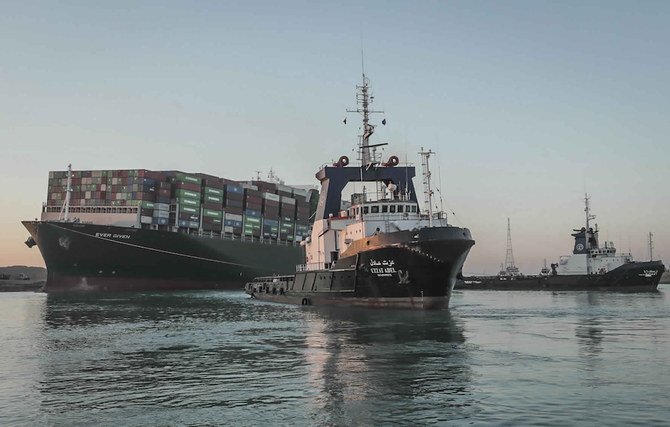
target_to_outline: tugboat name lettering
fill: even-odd
[[[391,267],[381,268],[374,267],[370,269],[371,273],[375,274],[380,277],[389,277],[396,274],[396,271],[394,267]]]
[[[647,278],[654,277],[657,275],[658,271],[656,270],[644,270],[643,273],[640,273],[639,276]]]
[[[383,266],[392,267],[395,263],[395,261],[393,260],[385,260],[379,261],[372,259],[370,261],[370,266],[372,267]]]

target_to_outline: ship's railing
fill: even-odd
[[[329,268],[329,264],[319,263],[305,263],[307,264],[302,264],[296,265],[296,271],[298,272],[309,271],[325,269]]]
[[[113,214],[122,213],[137,213],[140,207],[136,206],[105,205],[85,206],[77,206],[71,205],[69,208],[69,213],[93,213],[97,214],[102,213],[115,213]],[[47,205],[43,205],[43,213],[60,213],[62,209],[62,206]]]
[[[237,240],[245,242],[257,243],[282,246],[300,246],[300,241],[292,241],[260,237],[248,236],[238,236],[231,233],[221,233],[212,231],[198,230],[193,229],[192,231],[188,232],[183,229],[177,230],[177,228],[167,225],[170,231],[175,232],[184,232],[201,237],[208,237],[213,239],[232,240]],[[140,208],[135,206],[96,205],[98,206],[70,206],[69,210],[70,214],[129,214],[137,214]],[[43,207],[43,212],[48,213],[60,213],[61,206],[45,205]],[[100,224],[97,222],[89,220],[79,221],[87,224]],[[116,224],[102,224],[100,225],[118,225]],[[152,230],[158,228],[148,228]]]

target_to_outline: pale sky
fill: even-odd
[[[359,2],[178,2],[174,1],[56,2],[5,1],[0,14],[0,143],[3,150],[0,225],[0,265],[43,265],[37,248],[29,249],[22,243],[28,237],[19,220],[39,217],[50,170],[64,170],[70,161],[75,169],[170,169],[208,173],[232,179],[250,179],[256,170],[274,169],[288,184],[311,184],[318,167],[352,151],[358,131],[355,115],[343,126],[344,110],[355,106],[355,86],[361,79],[361,46],[365,53],[365,68],[375,95],[375,108],[385,110],[388,126],[379,126],[373,142],[389,142],[386,152],[420,165],[417,151],[423,146],[439,153],[432,172],[457,225],[470,227],[476,242],[465,267],[466,272],[496,273],[505,256],[507,217],[511,217],[515,259],[522,272],[537,273],[545,257],[549,263],[572,250],[571,229],[583,226],[583,193],[589,191],[602,236],[640,260],[648,257],[647,233],[654,232],[655,257],[670,263],[670,150],[667,140],[670,133],[670,2],[660,1]]]

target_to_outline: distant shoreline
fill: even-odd
[[[45,280],[32,281],[20,280],[2,280],[0,283],[0,292],[33,292],[41,290],[44,286],[46,282]]]
[[[42,289],[46,282],[47,275],[47,271],[44,267],[26,266],[14,266],[0,267],[0,292],[22,292],[37,291]]]

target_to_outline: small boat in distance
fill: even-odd
[[[333,165],[323,167],[316,175],[321,184],[318,205],[310,236],[305,241],[306,263],[297,267],[296,273],[292,275],[258,277],[246,284],[245,291],[254,298],[278,302],[308,305],[334,305],[437,309],[447,307],[456,278],[474,242],[468,229],[449,225],[442,213],[433,213],[429,161],[432,151],[421,150],[426,211],[421,212],[412,181],[415,174],[415,167],[399,166],[398,156],[391,156],[386,162],[375,154],[376,148],[387,144],[370,144],[369,139],[376,127],[369,122],[371,98],[367,79],[363,73],[363,84],[357,87],[359,108],[353,111],[361,114],[363,119],[362,133],[359,138],[361,165],[348,167],[349,161],[344,155]],[[342,201],[343,191],[349,182],[359,186],[349,200]]]
[[[517,274],[508,274],[509,267],[496,276],[473,276],[465,277],[456,284],[456,289],[465,290],[471,289],[480,290],[601,290],[628,291],[656,291],[665,269],[664,263],[652,260],[646,262],[634,261],[630,253],[618,254],[613,242],[605,242],[601,247],[598,237],[599,232],[597,223],[593,229],[589,223],[596,217],[591,214],[588,195],[584,195],[586,218],[584,227],[573,230],[574,246],[572,255],[560,256],[558,263],[551,263],[551,272],[545,264],[539,275],[524,275],[515,270]],[[511,241],[508,222],[508,260],[511,253]]]

